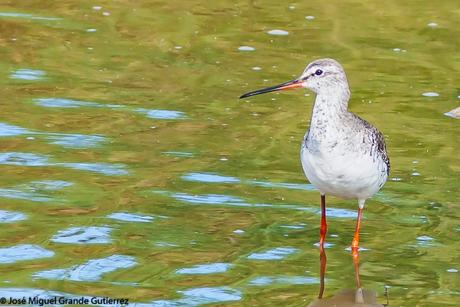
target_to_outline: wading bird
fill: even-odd
[[[270,92],[298,88],[307,88],[316,93],[316,97],[312,113],[310,126],[303,140],[301,147],[301,162],[306,177],[321,194],[321,209],[320,248],[323,249],[327,230],[326,217],[326,194],[347,199],[357,199],[359,204],[356,226],[352,243],[352,249],[357,249],[359,245],[359,235],[363,208],[366,200],[378,191],[385,183],[389,174],[390,166],[383,135],[379,130],[366,121],[348,111],[348,102],[350,98],[350,91],[346,75],[341,65],[333,59],[318,59],[309,64],[298,78],[278,85],[246,93],[239,99]]]

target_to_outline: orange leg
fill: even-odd
[[[360,200],[359,206],[357,219],[356,226],[352,243],[351,247],[357,249],[359,246],[359,236],[361,224],[362,214],[364,206],[364,202],[360,203],[362,202]]]
[[[327,259],[324,247],[325,238],[327,231],[326,214],[326,210],[325,195],[321,195],[321,215],[320,236],[320,240],[319,244],[320,252],[320,288],[318,296],[319,299],[321,299],[323,295],[324,291],[324,283]]]
[[[352,247],[352,255],[355,271],[355,277],[356,285],[357,289],[361,288],[360,278],[359,271],[359,249],[356,247]]]
[[[355,271],[356,292],[355,293],[355,303],[360,304],[364,304],[363,290],[362,290],[361,286],[359,270],[359,248],[357,247],[352,247],[352,255]]]
[[[320,300],[323,296],[324,290],[325,289],[325,285],[324,280],[325,282],[325,276],[327,259],[325,250],[321,244],[320,246],[320,287],[318,297]]]
[[[327,232],[326,213],[326,204],[325,195],[321,195],[321,217],[320,234],[320,238],[319,245],[320,243],[320,248],[323,248],[324,247],[325,237]]]

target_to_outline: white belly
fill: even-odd
[[[343,198],[355,198],[364,200],[370,197],[378,191],[383,185],[387,178],[387,173],[386,166],[383,160],[369,155],[361,155],[357,152],[351,152],[338,148],[332,151],[318,150],[311,152],[302,145],[301,156],[302,166],[305,174],[308,179],[322,194],[331,195]]]

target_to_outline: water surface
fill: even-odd
[[[96,2],[68,0],[50,3],[16,1],[0,4],[2,108],[0,123],[0,198],[2,205],[0,212],[0,296],[126,297],[140,306],[197,306],[202,304],[240,306],[306,306],[317,297],[319,272],[318,256],[319,194],[303,177],[299,160],[300,143],[307,128],[314,95],[305,91],[267,94],[240,101],[236,98],[246,91],[287,81],[300,74],[307,62],[320,57],[331,57],[341,61],[347,73],[352,91],[350,109],[376,125],[385,135],[392,164],[390,179],[381,192],[367,202],[362,228],[361,281],[383,305],[385,288],[389,289],[390,306],[459,306],[460,290],[459,130],[460,121],[449,112],[459,106],[460,39],[458,2],[452,0],[428,3],[392,1],[379,2],[331,1],[291,2],[201,1],[136,1]],[[351,242],[357,203],[328,197],[329,233],[327,240],[328,261],[325,298],[354,287],[352,258],[347,248]]]

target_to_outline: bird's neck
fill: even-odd
[[[339,128],[342,121],[347,117],[348,111],[348,103],[350,96],[350,92],[347,85],[347,87],[331,87],[317,93],[312,113],[310,128],[310,133],[317,134],[323,134],[327,131],[332,133]]]
[[[347,112],[349,97],[350,99],[350,92],[348,86],[344,87],[329,87],[326,89],[322,90],[317,93],[313,110],[313,117],[316,116],[322,117],[324,116],[328,117],[331,116],[333,117],[342,113]]]

